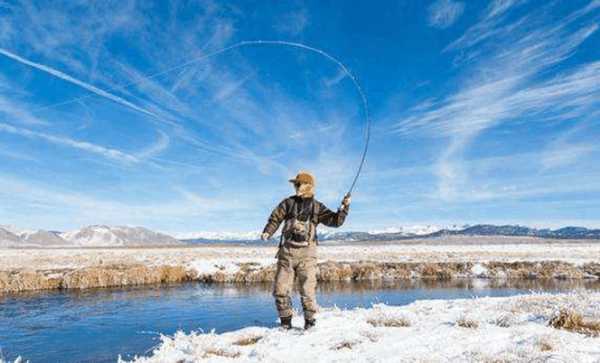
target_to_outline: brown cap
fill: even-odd
[[[314,176],[310,174],[311,173],[304,171],[300,171],[294,179],[290,179],[289,182],[293,183],[308,184],[315,186],[315,180]]]

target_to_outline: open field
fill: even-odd
[[[392,243],[357,243],[341,245],[332,244],[319,246],[319,276],[320,281],[335,280],[412,279],[418,278],[445,279],[464,277],[505,278],[560,278],[565,279],[600,278],[600,242],[586,241],[544,240],[533,238],[501,237],[451,237],[442,239],[415,240]],[[24,249],[0,249],[0,292],[12,292],[43,289],[105,287],[196,280],[211,282],[246,282],[273,281],[276,247],[211,245],[205,246],[151,248]]]

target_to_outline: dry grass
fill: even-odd
[[[456,325],[460,327],[473,329],[477,329],[479,327],[479,323],[476,321],[471,319],[465,318],[467,317],[462,317],[456,321]]]
[[[508,314],[502,314],[495,319],[494,322],[495,325],[500,327],[507,328],[513,325],[514,321],[514,319],[512,315]]]
[[[408,319],[401,317],[379,317],[377,318],[373,318],[366,321],[373,326],[378,327],[409,327],[412,325]]]
[[[551,344],[549,342],[545,341],[540,341],[538,344],[539,350],[545,352],[554,350]]]
[[[208,358],[211,356],[215,356],[229,358],[237,358],[242,354],[239,352],[229,352],[222,349],[212,348],[205,350],[204,357],[202,358]]]
[[[426,278],[440,280],[448,280],[453,278],[455,272],[445,264],[437,263],[427,263],[422,266],[421,271],[421,277]]]
[[[236,345],[241,346],[246,346],[255,344],[260,340],[262,339],[262,336],[250,336],[248,337],[243,337],[239,339],[232,344]]]
[[[337,344],[331,348],[332,350],[351,349],[356,345],[360,343],[356,341],[344,341]]]
[[[549,325],[557,329],[562,329],[595,337],[600,336],[600,321],[593,321],[585,320],[580,313],[572,310],[563,309],[549,321]]]

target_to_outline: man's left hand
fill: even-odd
[[[351,197],[350,194],[347,194],[342,201],[342,208],[346,210],[349,209],[351,201]]]

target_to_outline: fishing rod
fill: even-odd
[[[251,46],[285,46],[298,48],[310,51],[318,54],[332,62],[342,70],[345,75],[349,77],[353,84],[361,99],[363,111],[365,119],[365,141],[358,168],[346,195],[349,197],[354,189],[365,163],[370,141],[371,127],[371,118],[369,112],[368,102],[364,92],[358,80],[342,62],[333,56],[323,50],[300,43],[280,40],[251,40],[249,41],[242,41],[226,47],[216,50],[153,74],[145,76],[142,76],[140,80],[128,83],[124,85],[112,87],[108,89],[109,91],[122,90],[132,86],[141,84],[148,80],[159,77],[164,75],[189,66],[218,55],[239,48]],[[80,97],[39,108],[33,111],[38,111],[80,101],[87,98],[95,96],[93,93]]]

